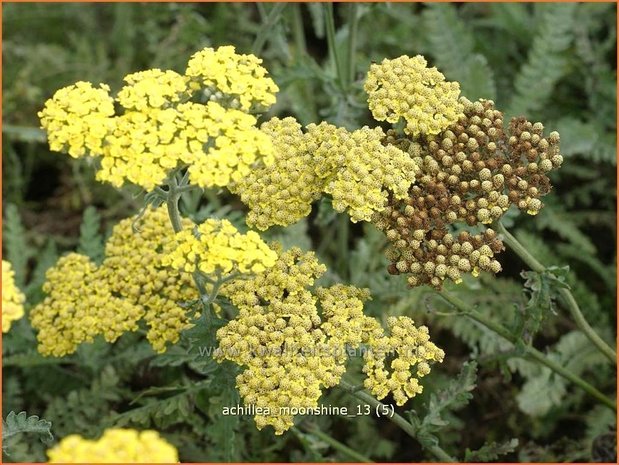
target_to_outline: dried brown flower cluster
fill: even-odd
[[[474,236],[465,231],[454,237],[449,231],[460,222],[471,226],[489,224],[499,219],[512,204],[532,215],[537,214],[542,206],[540,196],[547,194],[551,188],[547,173],[562,164],[562,158],[559,152],[559,135],[554,131],[545,139],[541,122],[533,124],[522,118],[513,118],[505,132],[502,112],[495,109],[493,101],[481,100],[474,103],[462,97],[463,114],[458,121],[436,136],[414,140],[390,130],[384,142],[408,152],[420,168],[416,183],[409,190],[409,197],[401,200],[390,198],[387,208],[373,217],[374,224],[385,232],[391,245],[386,254],[392,263],[388,270],[393,274],[410,273],[408,281],[411,286],[427,284],[440,288],[445,278],[460,282],[462,273],[471,272],[476,275],[481,271],[499,272],[502,266],[493,256],[504,248],[492,228]]]

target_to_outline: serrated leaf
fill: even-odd
[[[50,238],[43,250],[39,252],[37,261],[32,273],[30,281],[26,287],[25,291],[26,297],[28,302],[33,304],[38,302],[42,296],[41,288],[45,281],[45,275],[48,269],[52,267],[57,261],[59,256],[56,244],[54,240]]]
[[[566,281],[569,270],[569,266],[564,267],[549,267],[542,272],[530,271],[525,271],[521,272],[521,276],[526,279],[524,284],[525,292],[529,295],[529,299],[522,312],[521,320],[517,325],[520,329],[520,335],[527,343],[531,342],[533,337],[540,329],[543,321],[551,312],[556,315],[555,304],[559,289],[570,288]]]
[[[27,412],[23,411],[17,414],[12,410],[2,422],[2,432],[3,450],[6,440],[18,434],[24,433],[37,435],[42,442],[47,444],[54,440],[51,431],[52,423],[44,419],[40,419],[37,415],[27,416]]]
[[[214,444],[220,445],[221,450],[219,453],[221,460],[228,462],[238,461],[240,452],[238,445],[237,432],[240,420],[239,415],[223,415],[223,407],[230,407],[240,405],[240,398],[236,386],[236,379],[237,367],[228,362],[224,362],[220,367],[219,376],[220,381],[217,385],[215,393],[211,393],[209,400],[209,411],[211,422],[207,428],[208,435],[212,440]]]
[[[104,254],[104,240],[100,231],[101,229],[101,217],[94,206],[89,206],[84,210],[82,222],[80,229],[80,235],[78,248],[78,252],[91,258],[95,263],[99,263],[103,260]]]
[[[434,447],[438,445],[438,439],[435,434],[449,423],[442,417],[446,412],[457,410],[467,405],[472,397],[471,391],[475,389],[477,377],[477,363],[474,361],[464,363],[460,372],[457,378],[450,381],[446,387],[431,394],[426,414],[422,419],[413,411],[409,411],[409,415],[411,422],[416,428],[416,436],[420,443],[426,448]]]
[[[26,281],[27,263],[31,253],[26,242],[26,235],[18,208],[13,204],[7,204],[4,213],[3,234],[3,248],[6,253],[3,255],[3,259],[9,261],[13,268],[15,275],[15,282],[18,287],[23,289]]]
[[[489,462],[496,461],[501,456],[515,451],[519,443],[515,437],[507,441],[499,443],[495,442],[491,442],[483,445],[480,449],[473,451],[467,448],[465,452],[464,462]]]

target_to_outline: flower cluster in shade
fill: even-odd
[[[418,379],[429,373],[429,362],[442,361],[444,353],[429,341],[427,327],[416,328],[409,318],[403,317],[389,321],[389,335],[376,319],[365,315],[363,311],[364,303],[370,296],[367,290],[339,284],[328,287],[314,288],[315,281],[327,270],[311,252],[304,252],[296,247],[282,253],[273,267],[248,279],[233,280],[224,285],[221,291],[239,310],[238,316],[216,332],[219,345],[215,356],[218,361],[229,360],[244,368],[235,381],[244,403],[261,409],[254,419],[259,430],[270,424],[279,435],[294,425],[294,409],[316,408],[323,390],[337,385],[346,370],[347,348],[359,349],[363,344],[371,349],[365,352],[366,387],[381,399],[392,392],[399,406],[423,390]]]
[[[2,259],[2,333],[9,332],[12,322],[24,317],[24,308],[25,296],[15,284],[15,276],[11,263]]]
[[[47,451],[49,463],[177,463],[179,459],[177,449],[163,438],[155,431],[150,430],[142,431],[131,429],[112,428],[106,430],[100,438],[96,440],[86,439],[76,434],[65,437],[55,446]]]
[[[462,105],[459,101],[460,88],[458,83],[446,81],[444,75],[435,68],[428,68],[426,59],[421,54],[411,58],[405,55],[394,59],[385,59],[379,64],[375,63],[371,65],[364,86],[368,96],[369,109],[376,120],[397,124],[402,117],[405,122],[404,133],[413,136],[437,134],[456,121],[462,112]]]
[[[381,128],[364,127],[352,132],[324,122],[317,125],[313,124],[307,125],[305,133],[294,118],[289,117],[282,119],[274,118],[263,124],[262,130],[272,138],[275,153],[273,164],[269,166],[261,165],[229,189],[238,194],[249,209],[247,223],[262,230],[274,225],[287,226],[308,215],[311,210],[311,204],[323,194],[332,196],[334,210],[341,212],[346,211],[353,222],[370,220],[372,214],[383,209],[387,203],[389,192],[396,198],[404,197],[415,178],[416,166],[409,155],[394,146],[386,146],[382,144],[385,134]]]
[[[223,187],[245,177],[257,163],[268,165],[272,162],[273,152],[271,141],[257,126],[256,117],[250,112],[257,105],[264,109],[274,103],[277,87],[268,76],[259,59],[251,55],[237,54],[232,46],[215,49],[207,48],[195,54],[189,61],[185,74],[155,69],[134,73],[125,77],[125,85],[114,99],[107,85],[96,87],[88,82],[80,82],[57,91],[39,114],[42,126],[47,132],[51,151],[65,151],[73,157],[95,156],[99,158],[98,180],[121,186],[128,181],[150,191],[165,181],[170,171],[181,166],[188,166],[191,183],[203,187]],[[122,109],[117,115],[115,103]]]
[[[173,241],[166,245],[166,255],[163,263],[183,272],[193,272],[197,270],[209,275],[216,274],[223,276],[228,275],[233,271],[241,273],[252,273],[261,272],[274,265],[277,258],[276,252],[270,249],[257,233],[252,230],[242,235],[228,220],[209,219],[192,229],[186,229],[177,233]]]
[[[503,113],[495,109],[493,101],[483,100],[473,102],[461,97],[463,113],[458,120],[436,135],[415,139],[390,130],[384,142],[395,145],[412,156],[420,171],[406,198],[390,197],[387,208],[373,216],[373,223],[385,233],[390,245],[386,256],[392,261],[388,271],[393,274],[407,274],[410,286],[429,284],[439,289],[446,278],[459,283],[462,274],[471,272],[475,277],[481,271],[496,273],[502,269],[495,255],[504,249],[501,239],[487,225],[501,218],[511,204],[533,216],[543,207],[540,197],[548,193],[551,187],[548,173],[561,165],[563,159],[559,152],[559,134],[553,131],[545,138],[542,123],[531,123],[522,118],[515,118],[504,128]],[[464,230],[465,225],[481,228],[481,233],[472,234]]]
[[[148,327],[147,338],[156,351],[164,352],[167,344],[176,342],[181,331],[189,326],[187,311],[181,304],[198,297],[190,275],[171,269],[163,264],[164,255],[162,250],[166,243],[174,239],[165,209],[150,209],[137,222],[135,217],[123,220],[115,226],[105,248],[105,258],[99,266],[85,256],[75,253],[64,256],[47,272],[43,290],[48,296],[30,312],[31,323],[37,331],[38,349],[41,354],[60,357],[74,352],[79,344],[92,341],[98,335],[102,335],[108,342],[113,342],[125,332],[137,330],[139,321],[143,319]],[[186,220],[185,225],[190,226],[191,222]]]

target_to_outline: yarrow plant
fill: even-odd
[[[315,202],[328,196],[335,211],[347,214],[351,222],[369,222],[385,233],[389,273],[406,275],[410,287],[428,285],[440,291],[447,279],[459,284],[464,274],[502,271],[497,255],[505,248],[495,226],[511,205],[533,216],[542,208],[541,198],[551,190],[548,173],[562,165],[558,132],[545,134],[543,124],[516,117],[505,126],[503,113],[489,100],[471,101],[460,95],[459,83],[449,81],[422,56],[387,59],[371,65],[365,81],[368,107],[375,120],[392,124],[350,130],[322,121],[303,126],[292,117],[274,117],[259,124],[259,115],[275,103],[277,87],[257,57],[238,53],[231,46],[201,50],[191,57],[183,74],[155,69],[130,74],[115,96],[107,85],[79,82],[56,92],[39,114],[53,151],[65,152],[74,158],[91,157],[96,161],[97,179],[119,187],[131,183],[147,191],[144,211],[117,224],[107,240],[103,260],[97,264],[86,256],[70,252],[46,273],[45,299],[29,312],[42,355],[63,357],[99,335],[112,344],[124,333],[146,328],[146,337],[156,352],[163,353],[189,329],[203,329],[217,344],[213,360],[234,367],[238,392],[244,403],[262,409],[253,417],[259,430],[270,425],[278,436],[296,424],[291,408],[316,408],[325,390],[345,383],[349,349],[363,350],[363,385],[348,391],[366,390],[376,403],[390,395],[399,407],[423,391],[422,380],[446,355],[431,339],[429,330],[405,316],[372,317],[363,310],[371,292],[343,283],[321,286],[316,283],[328,271],[313,252],[265,242],[257,231],[240,229],[227,219],[209,218],[198,224],[179,214],[179,198],[192,189],[226,188],[247,206],[247,227],[263,231],[275,226],[289,226],[309,215]],[[155,434],[118,431],[108,432],[97,444],[71,436],[49,453],[53,462],[69,458],[97,461],[79,451],[113,449],[118,441],[138,444],[131,451],[161,446],[170,459],[175,451],[161,444]],[[15,293],[6,296],[17,310],[24,298]]]
[[[233,47],[201,50],[190,59],[185,75],[155,69],[127,75],[126,84],[113,99],[109,88],[81,82],[57,92],[40,113],[43,128],[49,132],[51,150],[66,151],[73,157],[91,156],[99,159],[98,179],[120,186],[128,181],[143,188],[168,207],[151,208],[118,224],[107,242],[103,262],[98,265],[82,254],[68,254],[47,272],[46,299],[31,311],[31,321],[38,333],[39,349],[44,355],[64,356],[100,334],[112,343],[124,332],[137,330],[142,319],[149,328],[146,336],[158,353],[177,342],[182,331],[201,321],[213,323],[216,296],[226,297],[238,310],[239,314],[216,332],[219,346],[214,359],[236,363],[242,370],[236,384],[245,403],[271,409],[269,414],[255,416],[258,428],[271,424],[279,435],[293,425],[293,415],[279,413],[282,407],[317,407],[323,389],[338,385],[346,369],[346,348],[366,347],[366,387],[380,399],[392,392],[399,406],[423,390],[418,380],[430,372],[429,362],[442,362],[445,353],[429,341],[427,327],[416,327],[410,318],[389,319],[389,335],[376,319],[365,315],[362,310],[369,291],[341,284],[313,289],[314,283],[327,269],[309,252],[266,245],[255,231],[240,233],[229,221],[211,218],[198,225],[178,215],[178,197],[190,187],[226,187],[250,207],[247,223],[260,229],[294,223],[309,213],[312,203],[325,193],[332,197],[335,210],[348,212],[352,221],[368,221],[387,206],[390,198],[405,199],[419,169],[413,158],[394,144],[385,144],[387,135],[382,129],[365,127],[352,132],[324,122],[303,128],[292,118],[272,118],[259,128],[253,112],[274,104],[276,87],[256,57],[236,54]],[[189,308],[193,301],[203,305],[193,314]],[[123,109],[119,115],[114,113],[114,103]],[[169,216],[173,228],[165,226]]]

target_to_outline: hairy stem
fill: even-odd
[[[578,327],[595,346],[595,347],[611,361],[615,364],[617,363],[617,354],[595,331],[587,322],[570,290],[563,288],[558,291],[561,298]],[[505,243],[534,271],[541,273],[545,271],[546,267],[539,262],[536,258],[532,256],[526,248],[508,231],[502,223],[498,222],[497,229],[502,236]]]
[[[616,412],[616,404],[609,398],[583,379],[566,369],[547,357],[541,352],[530,346],[524,346],[525,355],[529,358],[545,366],[554,372],[575,384],[609,408]],[[508,329],[484,316],[460,299],[445,291],[441,291],[437,293],[445,300],[450,303],[458,310],[468,317],[476,321],[515,345],[518,339]]]
[[[381,408],[384,404],[376,399],[365,391],[357,389],[356,387],[342,380],[338,386],[346,391],[354,397],[375,408],[377,407]],[[389,420],[400,428],[411,437],[417,440],[416,431],[415,427],[402,416],[394,412],[393,416],[386,416]],[[458,461],[444,451],[439,445],[426,449],[440,461],[443,462],[455,463]]]

